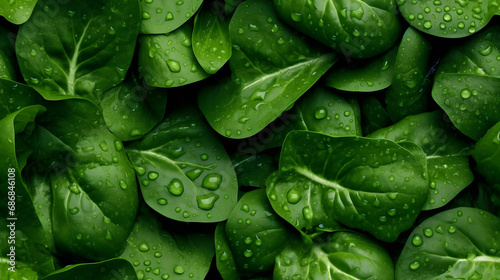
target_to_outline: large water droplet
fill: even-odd
[[[326,108],[322,107],[320,107],[316,109],[314,113],[314,117],[319,120],[323,119],[327,116],[327,112]]]
[[[212,193],[208,193],[210,194],[200,195],[199,195],[195,198],[197,199],[198,207],[203,210],[210,210],[214,207],[215,203],[219,198],[219,195]]]
[[[202,184],[202,187],[212,190],[214,190],[218,189],[222,181],[222,175],[221,175],[217,173],[210,173],[204,177]]]
[[[143,242],[144,243],[141,243],[138,247],[139,251],[144,252],[146,252],[150,250],[149,246],[148,244]]]
[[[412,239],[412,244],[417,247],[422,245],[423,244],[423,240],[421,235],[417,233],[417,234],[414,235]]]
[[[301,199],[302,198],[300,193],[296,190],[294,189],[290,189],[287,194],[287,199],[289,203],[294,204],[298,203]]]
[[[173,178],[167,186],[166,186],[170,193],[176,196],[180,196],[184,191],[184,187],[182,182],[179,179],[175,178],[174,179]]]

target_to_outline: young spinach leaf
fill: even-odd
[[[15,58],[14,47],[15,38],[16,34],[5,27],[0,25],[0,79],[5,79],[14,81],[16,78],[16,74],[17,62]]]
[[[20,69],[25,81],[42,95],[47,100],[58,100],[72,98],[83,98],[98,104],[102,97],[103,92],[118,84],[124,79],[132,59],[140,24],[139,7],[137,0],[110,1],[99,0],[87,1],[69,0],[55,5],[51,0],[40,0],[37,5],[30,20],[20,27],[16,41],[16,52]]]
[[[141,140],[130,145],[127,151],[128,155],[134,166],[140,183],[142,194],[147,204],[156,211],[169,218],[180,221],[193,222],[216,222],[226,220],[237,201],[237,183],[234,169],[224,147],[217,137],[203,119],[200,113],[195,108],[183,108],[172,113]]]
[[[214,256],[214,252],[213,233],[188,232],[180,234],[170,233],[162,227],[163,221],[159,218],[148,208],[144,205],[141,209],[133,228],[132,232],[127,241],[127,245],[121,256],[133,265],[138,279],[167,279],[176,280],[193,279],[200,280],[204,279],[210,267],[210,264]]]
[[[392,261],[386,250],[379,244],[368,237],[358,233],[352,232],[337,232],[326,236],[315,239],[313,244],[290,244],[277,256],[273,279],[279,280],[292,279],[326,279],[330,280],[337,279],[369,279],[372,277],[379,279],[394,279],[394,269]]]
[[[39,278],[38,274],[29,266],[31,265],[16,260],[15,268],[14,272],[10,270],[11,264],[9,259],[1,256],[0,261],[0,279],[11,280],[16,280],[20,279],[25,280],[38,280]]]
[[[361,111],[362,127],[363,135],[367,135],[381,128],[386,127],[393,124],[386,110],[379,99],[378,100],[375,96],[371,96],[362,100],[360,106]]]
[[[188,22],[169,34],[156,35],[144,35],[139,38],[138,61],[139,72],[150,86],[167,88],[172,87],[177,87],[203,80],[209,76],[203,69],[198,62],[193,52],[192,43],[192,35],[193,27],[192,22]]]
[[[203,89],[200,93],[198,99],[198,105],[212,127],[219,133],[227,137],[240,139],[254,135],[278,117],[323,75],[336,61],[336,54],[325,52],[323,48],[309,44],[306,40],[291,29],[278,18],[271,3],[265,0],[248,0],[238,7],[230,22],[229,30],[233,46],[233,53],[229,63],[232,72],[231,79],[227,78],[220,81],[214,85]]]
[[[136,280],[138,279],[131,264],[124,260],[120,259],[111,259],[100,262],[94,263],[83,263],[67,266],[48,275],[39,280],[81,280],[88,279],[88,275],[92,275],[92,278],[96,280]]]
[[[141,83],[135,75],[129,75],[128,79],[119,85],[105,92],[101,104],[103,117],[109,129],[122,141],[127,141],[139,139],[147,133],[164,118],[167,101],[167,93],[161,90],[153,88]]]
[[[426,161],[418,153],[419,147],[409,142],[403,147],[390,140],[374,139],[355,137],[333,137],[313,132],[295,131],[288,134],[282,149],[279,172],[269,178],[267,184],[267,193],[274,210],[298,229],[307,233],[313,233],[316,227],[323,228],[338,228],[337,222],[353,228],[368,231],[378,239],[390,242],[396,240],[399,234],[411,227],[428,196],[428,183]]]
[[[396,264],[396,279],[445,279],[449,278],[480,279],[484,277],[494,279],[500,267],[500,246],[498,242],[500,235],[500,219],[492,214],[475,208],[460,207],[439,213],[424,221],[413,230]]]
[[[395,2],[390,0],[369,0],[365,1],[357,0],[346,1],[332,0],[272,0],[281,19],[295,28],[327,45],[345,56],[357,58],[368,58],[387,51],[396,41],[399,36],[400,24],[397,14],[397,7]]]
[[[490,128],[500,120],[500,73],[497,69],[500,55],[500,25],[492,25],[472,37],[463,44],[459,44],[452,48],[442,59],[436,72],[432,91],[432,95],[437,104],[445,111],[453,123],[462,133],[475,140],[481,138],[486,132]]]
[[[193,44],[193,51],[198,61],[205,71],[210,74],[215,74],[230,58],[232,54],[232,50],[231,39],[229,35],[229,24],[230,18],[221,15],[219,10],[216,9],[215,3],[204,5],[195,18],[192,38]]]
[[[495,0],[477,1],[453,0],[438,0],[440,1],[428,0],[415,1],[407,0],[398,0],[397,2],[400,11],[405,20],[415,28],[423,32],[433,35],[446,38],[457,38],[469,36],[484,28],[495,14],[499,14],[498,5]]]
[[[398,142],[410,141],[416,144],[422,148],[426,155],[429,178],[429,197],[428,202],[424,205],[423,210],[429,210],[438,208],[446,204],[450,201],[473,181],[474,176],[469,166],[469,161],[468,157],[472,146],[469,140],[452,127],[450,123],[445,122],[443,113],[440,110],[428,113],[423,113],[418,115],[410,116],[391,126],[378,130],[367,136],[371,138],[388,139]]]
[[[241,278],[237,269],[233,253],[232,253],[229,242],[226,236],[225,228],[226,222],[222,222],[217,224],[214,239],[216,247],[216,266],[223,280],[238,280]]]
[[[139,0],[140,6],[140,10],[142,11],[141,34],[165,34],[174,31],[190,19],[198,10],[203,2],[203,0],[179,0],[175,1],[171,0]]]
[[[265,188],[265,183],[266,179],[273,171],[277,170],[277,164],[274,159],[272,155],[261,153],[263,154],[248,155],[237,153],[230,156],[237,176],[239,187],[248,186],[260,188]]]
[[[11,0],[7,1],[0,1],[0,16],[2,16],[12,23],[19,25],[25,23],[29,19],[38,0]]]

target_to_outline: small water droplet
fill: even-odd
[[[298,22],[302,21],[303,16],[301,15],[303,14],[297,13],[291,13],[291,19],[296,22]]]
[[[168,204],[168,201],[164,198],[159,198],[158,197],[157,202],[159,205],[164,205]]]
[[[176,274],[180,274],[179,275],[184,273],[185,271],[183,267],[179,265],[177,265],[174,267],[174,271]]]
[[[287,199],[289,203],[294,204],[298,203],[301,199],[302,197],[300,193],[296,190],[294,189],[290,189],[287,194]]]
[[[149,246],[148,244],[143,242],[144,243],[141,243],[138,247],[139,251],[144,252],[146,252],[150,250]]]
[[[412,244],[417,247],[421,246],[423,244],[423,240],[421,235],[417,233],[417,234],[414,235],[412,239]]]
[[[159,177],[159,173],[154,171],[152,171],[148,173],[148,177],[150,180],[154,180],[158,178]]]
[[[415,270],[414,271],[419,269],[421,265],[420,262],[416,261],[411,263],[410,264],[409,266],[411,270]]]
[[[73,215],[74,215],[78,213],[79,212],[79,208],[75,207],[76,208],[72,208],[68,211]]]

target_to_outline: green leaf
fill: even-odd
[[[396,240],[399,234],[411,227],[428,197],[427,169],[425,159],[420,156],[421,150],[418,146],[408,143],[403,147],[390,140],[373,139],[357,137],[333,137],[313,132],[295,131],[289,133],[284,143],[280,160],[280,171],[268,179],[267,186],[268,196],[275,211],[298,229],[306,233],[313,233],[318,228],[334,229],[338,228],[337,222],[347,226],[369,232],[378,239],[390,242]]]
[[[156,211],[169,218],[176,220],[190,222],[216,222],[226,220],[237,201],[237,185],[235,172],[230,160],[222,144],[196,109],[185,108],[172,113],[141,140],[130,145],[127,153],[135,168],[140,183],[142,194],[147,204]]]
[[[209,76],[202,68],[198,62],[193,52],[192,43],[192,34],[193,26],[190,21],[171,33],[159,35],[144,35],[139,38],[138,58],[139,72],[150,86],[167,88],[172,87],[177,87],[203,80]]]
[[[261,188],[265,188],[265,183],[266,179],[271,173],[277,169],[277,165],[272,155],[266,154],[260,154],[248,155],[237,153],[231,156],[231,158],[237,177],[238,184],[240,187],[244,186],[248,186]]]
[[[325,80],[326,85],[343,91],[362,92],[372,92],[384,89],[391,85],[394,74],[394,66],[398,47],[394,47],[384,53],[367,60],[350,60],[344,65],[340,67],[336,67],[326,75]]]
[[[338,232],[316,239],[313,244],[295,244],[287,246],[276,258],[276,265],[274,271],[273,279],[277,280],[292,279],[326,279],[330,280],[345,279],[369,279],[374,276],[377,279],[394,279],[394,268],[390,256],[384,248],[373,240],[366,236],[353,232]]]
[[[215,2],[204,6],[195,17],[193,33],[192,37],[194,53],[198,61],[206,72],[210,74],[216,73],[230,58],[232,54],[232,50],[231,39],[229,35],[229,18],[223,16],[217,8]]]
[[[387,112],[377,97],[371,96],[360,102],[361,111],[362,127],[363,135],[367,135],[381,128],[388,126],[392,124],[392,122]]]
[[[463,44],[458,44],[449,51],[442,59],[436,72],[432,91],[432,95],[437,104],[445,111],[453,123],[462,133],[475,140],[481,138],[486,132],[490,128],[500,120],[500,75],[497,57],[500,57],[500,25],[492,25],[471,38]]]
[[[37,5],[30,20],[20,27],[16,41],[16,53],[21,71],[25,81],[42,95],[46,100],[58,100],[72,98],[83,98],[98,104],[102,96],[103,92],[119,84],[124,78],[131,62],[139,29],[139,3],[135,0],[105,1],[104,0],[86,1],[70,0],[58,5],[53,5],[52,1],[46,0],[40,0]]]
[[[17,111],[25,107],[33,105],[44,104],[42,100],[43,100],[37,92],[30,87],[23,84],[8,80],[0,78],[0,119],[2,119],[8,115]]]
[[[216,247],[216,265],[217,269],[221,276],[225,280],[239,280],[240,278],[236,265],[235,260],[225,233],[225,221],[217,224],[214,238]]]
[[[387,91],[385,101],[387,105],[386,109],[392,121],[397,122],[406,116],[421,113],[427,110],[428,97],[430,89],[427,74],[430,68],[429,62],[431,46],[429,40],[418,31],[411,27],[409,27],[404,34],[400,44],[398,50],[394,67],[394,75],[392,79],[392,84]]]
[[[124,260],[120,259],[112,259],[94,263],[82,263],[73,265],[69,265],[44,277],[40,280],[80,280],[87,279],[90,274],[94,280],[134,280],[138,279],[131,264]]]
[[[477,1],[453,0],[442,0],[438,1],[428,0],[415,1],[405,0],[398,0],[397,3],[400,11],[405,20],[415,28],[423,32],[440,37],[449,38],[459,38],[469,36],[477,32],[486,26],[493,16],[499,12],[498,5],[495,0]]]
[[[210,267],[211,262],[214,256],[214,237],[213,233],[199,232],[192,228],[186,228],[184,233],[173,233],[166,230],[162,225],[166,221],[156,217],[153,212],[144,205],[141,210],[131,234],[128,239],[126,247],[121,256],[133,265],[137,275],[138,279],[167,279],[171,280],[192,279],[200,280],[204,279]]]
[[[129,163],[121,141],[108,130],[98,108],[90,102],[83,100],[68,100],[64,101],[52,102],[48,105],[48,110],[40,120],[34,136],[33,168],[47,180],[51,187],[53,199],[52,206],[53,232],[55,243],[60,252],[77,259],[102,260],[117,256],[121,251],[133,224],[138,206],[138,193],[134,171]]]
[[[281,19],[295,28],[330,47],[345,56],[357,58],[368,58],[387,51],[396,41],[399,36],[400,23],[397,14],[397,7],[395,2],[390,0],[370,0],[366,1],[358,0],[347,1],[325,0],[272,0]]]
[[[39,278],[37,273],[28,265],[24,263],[17,261],[15,263],[15,267],[14,272],[8,269],[11,267],[10,260],[2,257],[0,260],[0,278],[7,280],[38,280]]]
[[[204,0],[139,0],[140,5],[140,9],[142,12],[142,19],[140,32],[143,34],[165,34],[174,31],[190,19],[197,12]]]
[[[500,267],[500,246],[498,242],[500,235],[500,219],[492,214],[476,208],[461,207],[442,212],[427,219],[413,230],[396,264],[396,279],[477,279],[487,278],[494,279]]]
[[[141,84],[134,75],[130,75],[126,81],[106,92],[101,103],[103,113],[103,117],[108,127],[120,140],[125,141],[135,140],[140,138],[147,133],[158,123],[163,119],[165,112],[167,101],[167,96],[166,92],[152,88],[145,84]]]
[[[472,147],[470,141],[452,127],[450,123],[445,121],[442,111],[435,111],[428,113],[423,113],[418,115],[410,116],[391,126],[376,131],[367,136],[371,138],[388,139],[398,142],[410,141],[416,144],[422,148],[426,155],[429,178],[429,197],[428,202],[424,205],[423,210],[429,210],[438,208],[446,204],[450,201],[473,181],[474,176],[469,166],[469,161],[468,156]]]
[[[280,20],[275,13],[271,3],[264,0],[250,0],[239,6],[232,17],[229,28],[231,38],[233,46],[233,54],[230,60],[230,67],[232,72],[231,79],[227,78],[220,81],[216,84],[202,90],[198,97],[198,105],[212,127],[219,133],[227,137],[240,139],[254,135],[278,117],[320,78],[336,61],[336,54],[328,53],[321,48],[308,43],[305,38],[301,37]]]
[[[16,80],[16,76],[17,62],[15,58],[14,47],[16,33],[13,32],[3,26],[0,26],[0,79]]]
[[[0,15],[4,17],[12,23],[19,25],[25,23],[29,19],[38,0],[5,0],[0,3]]]

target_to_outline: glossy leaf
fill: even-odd
[[[0,79],[0,103],[3,106],[0,106],[0,119],[2,119],[9,114],[28,106],[35,105],[40,105],[44,104],[39,94],[30,87],[23,84],[8,80],[4,79]]]
[[[210,87],[202,89],[198,99],[198,105],[212,127],[219,133],[227,137],[240,139],[254,135],[278,117],[321,77],[336,61],[336,54],[328,53],[318,46],[313,46],[282,22],[275,13],[272,5],[269,1],[259,0],[250,0],[239,6],[232,17],[229,29],[233,47],[233,53],[229,63],[232,72],[231,79],[227,78]]]
[[[193,43],[193,51],[198,61],[205,71],[210,74],[216,73],[231,57],[232,51],[231,39],[229,35],[229,18],[222,16],[214,3],[205,5],[195,17],[193,33],[192,39]]]
[[[98,280],[134,280],[138,279],[131,264],[124,260],[120,259],[112,259],[95,263],[82,263],[74,265],[70,265],[56,271],[45,277],[41,278],[41,280],[79,280],[88,279],[88,275],[93,275],[93,279]]]
[[[53,5],[52,1],[46,0],[40,0],[37,5],[30,20],[20,27],[16,41],[16,52],[20,69],[25,81],[48,100],[58,100],[72,98],[83,98],[99,104],[103,92],[120,83],[125,77],[128,68],[131,62],[139,29],[139,6],[137,0],[107,1],[100,0],[90,1],[69,0],[59,5]]]
[[[500,25],[493,25],[473,37],[463,44],[459,44],[450,50],[442,59],[436,73],[432,90],[432,95],[437,104],[445,111],[453,123],[462,133],[475,140],[481,138],[487,130],[500,120],[500,67],[498,67],[498,57],[500,57]]]
[[[4,17],[12,23],[19,25],[25,23],[29,19],[38,0],[10,0],[6,1],[2,1],[0,4],[0,15]]]
[[[39,279],[38,275],[35,271],[31,269],[29,265],[21,262],[17,261],[15,265],[15,270],[13,273],[9,268],[11,267],[10,260],[7,258],[2,257],[0,260],[0,278],[7,280],[37,280]]]
[[[142,11],[141,34],[165,34],[174,31],[190,19],[197,11],[203,2],[203,0],[140,0],[140,10]]]
[[[429,92],[430,91],[427,74],[430,68],[429,64],[431,47],[427,38],[414,28],[409,27],[404,34],[400,44],[398,50],[394,67],[394,74],[391,87],[387,90],[385,101],[387,105],[386,109],[392,121],[396,122],[406,116],[426,112]]]
[[[398,142],[410,141],[421,147],[426,154],[429,177],[429,198],[423,209],[429,210],[441,207],[451,201],[456,195],[470,184],[474,178],[472,171],[469,166],[469,161],[468,156],[472,147],[470,141],[452,127],[450,123],[445,121],[442,111],[433,111],[435,112],[409,116],[391,126],[376,131],[368,136],[372,138],[389,139]]]
[[[237,177],[238,184],[240,187],[244,186],[248,186],[261,188],[265,188],[265,182],[267,178],[271,173],[277,169],[277,164],[271,155],[266,154],[262,154],[248,155],[238,153],[231,156],[231,158]]]
[[[325,0],[272,0],[281,19],[295,28],[325,44],[345,56],[357,58],[368,58],[387,51],[396,41],[399,35],[400,23],[396,15],[397,7],[395,1],[385,0],[377,0],[363,1],[359,0],[347,1]]]
[[[331,72],[326,75],[325,80],[326,85],[343,91],[362,92],[372,92],[384,89],[391,85],[394,73],[394,65],[398,48],[393,46],[389,51],[374,57],[369,60],[349,60],[346,64],[339,67],[335,67]]]
[[[190,108],[185,108],[172,113],[141,140],[132,144],[127,152],[135,168],[140,183],[142,194],[147,204],[156,211],[169,218],[176,220],[190,222],[216,222],[226,220],[236,203],[237,197],[237,185],[235,172],[228,155],[218,138],[204,121],[197,110]]]
[[[383,106],[380,100],[373,96],[363,99],[360,103],[362,126],[363,135],[367,135],[381,128],[391,125],[392,123],[387,112]]]
[[[121,141],[108,130],[98,108],[89,102],[82,100],[68,100],[50,103],[47,112],[40,120],[34,138],[33,164],[36,171],[47,179],[52,189],[52,212],[54,241],[60,252],[78,259],[102,260],[117,256],[123,248],[123,243],[129,235],[138,207],[138,193],[134,172],[128,161]]]
[[[449,210],[439,213],[429,218],[416,227],[412,232],[396,264],[396,279],[443,279],[447,278],[460,279],[494,279],[500,268],[500,246],[498,242],[500,235],[500,219],[492,214],[479,209],[462,207]]]
[[[15,58],[14,48],[15,38],[15,33],[4,27],[0,25],[0,79],[16,80],[16,74],[17,62]]]
[[[163,119],[165,112],[167,101],[167,96],[166,92],[152,88],[144,84],[141,84],[135,76],[130,75],[128,80],[106,92],[101,103],[103,113],[103,117],[108,127],[120,140],[125,141],[135,140],[140,138],[147,133],[158,123]]]
[[[209,76],[202,68],[198,62],[193,52],[192,43],[192,33],[193,27],[190,22],[172,32],[167,34],[157,35],[144,35],[139,38],[139,47],[138,52],[139,58],[138,62],[139,66],[139,72],[150,86],[167,88],[172,87],[177,87],[199,81],[204,79]]]
[[[189,232],[175,233],[180,228],[174,228],[170,229],[164,225],[165,221],[158,217],[148,208],[145,205],[141,210],[130,236],[127,241],[127,245],[120,258],[128,260],[134,266],[138,279],[170,279],[174,280],[189,279],[195,279],[200,280],[204,279],[210,267],[211,262],[214,256],[214,245],[213,241],[214,237],[213,233],[195,231],[197,229],[187,228]]]
[[[311,132],[295,131],[288,134],[283,146],[280,162],[280,171],[267,180],[267,194],[275,211],[298,229],[307,233],[318,231],[314,228],[338,228],[337,222],[347,226],[369,232],[377,238],[384,241],[395,241],[400,233],[410,228],[428,197],[428,186],[426,160],[418,154],[421,149],[414,144],[408,143],[403,147],[392,141],[357,137],[333,137]]]
[[[315,240],[314,244],[295,244],[287,246],[276,258],[276,265],[274,271],[273,279],[277,280],[292,279],[326,279],[330,280],[355,279],[394,279],[394,269],[392,261],[389,255],[385,249],[373,240],[361,234],[352,232],[337,232],[326,236],[322,236]]]
[[[216,249],[216,265],[217,269],[221,276],[225,280],[239,280],[240,276],[236,266],[235,260],[225,233],[225,221],[217,224],[214,238]]]
[[[238,202],[228,219],[225,228],[226,234],[238,271],[243,275],[255,276],[263,272],[270,270],[274,267],[275,259],[283,247],[297,237],[294,231],[290,231],[287,224],[274,212],[268,200],[264,189],[258,189],[245,194]]]
[[[398,0],[397,3],[400,11],[405,20],[415,28],[423,32],[433,35],[446,38],[459,38],[469,36],[477,32],[486,26],[494,15],[499,13],[498,5],[495,0],[477,1],[453,0],[442,0],[438,1],[428,0],[419,1],[403,0]]]

